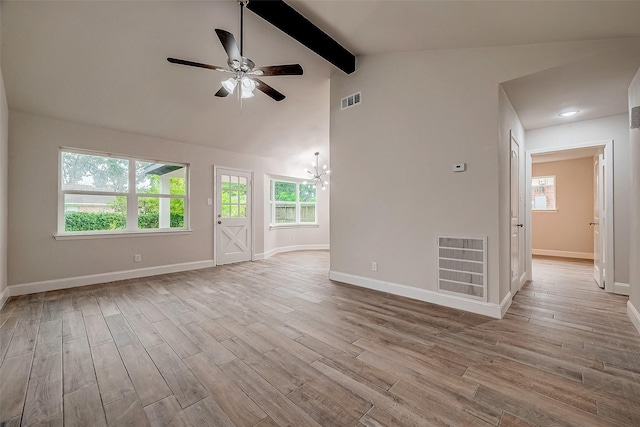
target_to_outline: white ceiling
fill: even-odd
[[[532,129],[609,116],[628,112],[628,86],[640,66],[640,39],[635,39],[628,42],[621,48],[596,56],[512,80],[502,84],[525,129]],[[579,111],[576,115],[569,117],[560,117],[560,112]]]
[[[406,52],[439,49],[466,48],[619,38],[640,37],[640,1],[497,1],[475,0],[468,1],[394,0],[286,0],[298,11],[335,38],[356,55],[366,55],[390,52]]]
[[[224,66],[227,59],[212,29],[222,28],[238,34],[238,8],[235,0],[197,2],[185,1],[39,1],[6,1],[2,3],[1,60],[9,105],[11,109],[231,150],[277,157],[303,150],[312,150],[325,143],[312,138],[265,140],[258,136],[266,131],[273,135],[286,128],[289,134],[308,134],[315,128],[326,126],[326,111],[318,112],[318,102],[327,103],[330,73],[341,72],[252,13],[245,13],[245,54],[260,65],[300,63],[305,71],[304,77],[264,77],[265,81],[288,96],[279,104],[260,94],[240,106],[236,100],[213,97],[224,75],[212,71],[173,65],[165,61],[170,56]],[[392,52],[621,38],[640,38],[640,1],[412,1],[300,0],[288,2],[358,56]],[[605,58],[594,58],[505,83],[505,88],[526,128],[558,124],[557,110],[574,105],[584,113],[573,120],[626,112],[626,87],[640,64],[640,49],[629,52],[613,52]]]

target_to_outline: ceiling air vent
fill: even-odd
[[[341,99],[341,110],[344,110],[352,107],[357,105],[361,103],[361,92],[357,92],[357,93],[350,95]]]

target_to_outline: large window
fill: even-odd
[[[184,230],[188,228],[188,165],[137,159],[118,155],[62,149],[60,153],[60,168],[59,217],[58,234],[111,233],[158,230]]]
[[[532,199],[531,201],[533,210],[556,210],[556,193],[555,176],[540,176],[532,178]]]
[[[294,225],[317,224],[316,203],[316,186],[312,184],[306,184],[290,181],[271,180],[270,202],[271,202],[271,226],[286,225]]]

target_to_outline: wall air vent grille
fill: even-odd
[[[446,293],[466,298],[487,301],[487,237],[469,237],[437,236],[438,250],[438,292]]]
[[[360,104],[362,99],[361,92],[357,92],[357,93],[350,95],[341,99],[341,110],[344,110]]]

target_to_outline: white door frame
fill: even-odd
[[[250,174],[252,192],[250,196],[251,204],[250,215],[251,213],[251,248],[250,246],[251,261],[254,261],[255,252],[254,248],[255,242],[255,195],[255,182],[254,171],[246,169],[228,167],[217,165],[213,165],[213,181],[214,211],[212,212],[213,230],[213,265],[217,266],[217,238],[218,233],[217,226],[217,212],[221,212],[221,208],[219,205],[218,185],[217,178],[219,169],[242,172]]]
[[[512,257],[513,250],[512,245],[512,232],[513,225],[510,211],[510,289],[512,297],[519,291],[527,279],[528,265],[525,259],[526,253],[525,248],[526,242],[525,231],[522,227],[518,231],[518,260],[517,283],[514,284],[512,265],[513,260]],[[523,179],[521,152],[523,152],[523,148],[511,129],[509,133],[510,171],[513,163],[512,149],[514,141],[518,148],[517,158],[518,172],[518,222],[523,223],[526,229],[530,229],[530,221],[525,221],[526,215],[524,207],[525,192],[523,190],[527,181]],[[510,194],[509,201],[511,212],[513,191],[512,173],[510,173]]]
[[[525,182],[530,184],[532,177],[532,154],[545,154],[562,151],[584,148],[604,148],[605,162],[605,209],[607,213],[608,219],[605,226],[606,239],[604,247],[605,255],[607,262],[605,273],[605,291],[613,294],[614,288],[614,230],[613,225],[614,221],[613,172],[614,167],[613,152],[613,140],[588,142],[563,146],[526,150],[526,172]],[[532,252],[532,227],[528,227],[525,237],[526,262],[527,280],[532,280],[531,274]],[[527,202],[525,204],[527,224],[531,224],[532,216],[532,212],[531,203]],[[525,185],[525,201],[531,201],[531,185]]]

